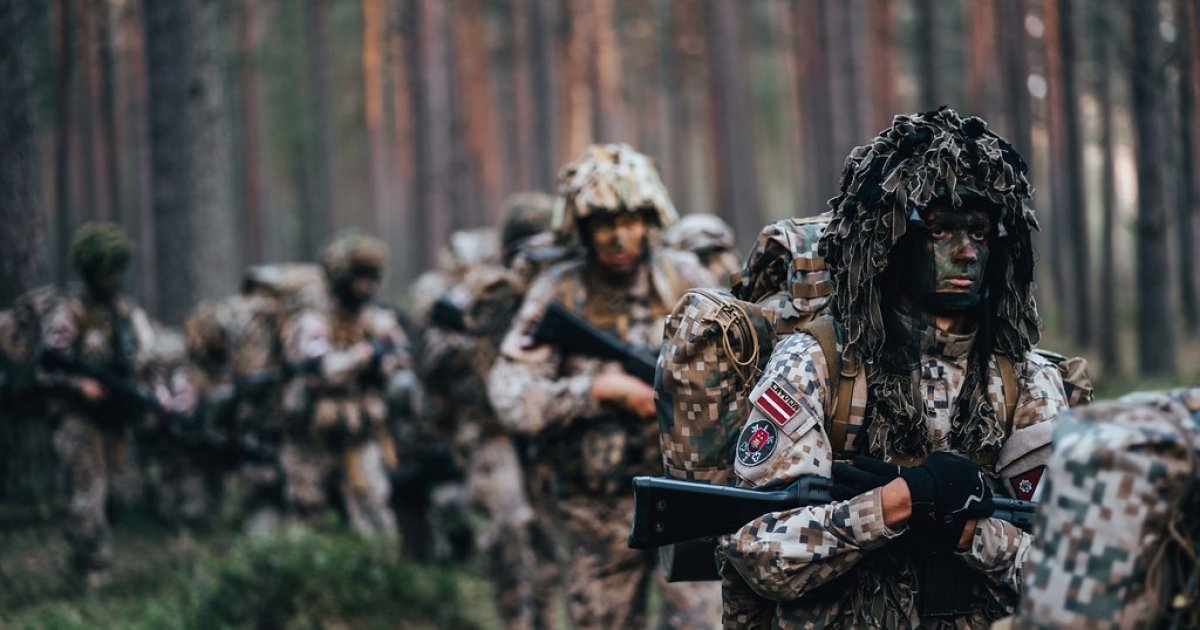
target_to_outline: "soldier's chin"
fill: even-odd
[[[981,298],[979,294],[973,291],[957,291],[938,292],[926,295],[922,301],[923,306],[930,312],[935,315],[951,316],[968,314],[976,311],[981,303]]]

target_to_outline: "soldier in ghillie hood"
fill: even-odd
[[[144,420],[139,409],[123,404],[96,379],[69,369],[55,367],[39,372],[39,382],[49,393],[49,415],[57,420],[53,446],[66,469],[70,495],[66,527],[75,568],[90,586],[103,582],[112,557],[106,511],[110,498],[129,504],[140,494],[141,480],[127,438],[131,426]],[[44,316],[41,323],[41,353],[57,358],[59,366],[78,362],[136,386],[144,386],[149,378],[150,353],[154,345],[154,329],[144,312],[120,293],[121,280],[132,259],[133,248],[121,229],[112,223],[89,223],[78,229],[70,249],[70,262],[83,281],[82,291],[72,291]]]
[[[768,597],[776,623],[830,627],[982,627],[1012,611],[1020,591],[1020,570],[1031,538],[1008,522],[991,518],[993,484],[1012,485],[1018,498],[1031,498],[1037,477],[1014,478],[1011,461],[1025,472],[1030,458],[1044,452],[1047,423],[1068,405],[1059,373],[1051,362],[1032,351],[1040,321],[1031,295],[1033,263],[1030,234],[1037,226],[1028,204],[1032,192],[1021,156],[981,120],[945,109],[897,118],[871,142],[850,153],[820,248],[835,286],[828,315],[779,342],[750,398],[753,410],[737,443],[737,474],[753,487],[785,485],[804,473],[834,478],[834,503],[765,515],[722,540],[727,560],[758,594]],[[928,586],[934,579],[959,587],[954,595]],[[832,370],[840,371],[839,388],[830,387]]]
[[[715,282],[693,254],[659,247],[657,232],[675,222],[676,211],[651,160],[625,144],[590,145],[577,160],[561,169],[553,223],[561,241],[577,243],[583,254],[553,266],[534,281],[503,342],[489,377],[489,396],[500,422],[509,430],[524,436],[536,449],[533,479],[545,501],[544,516],[565,539],[568,610],[574,628],[644,627],[648,581],[658,578],[665,627],[711,627],[717,621],[715,585],[665,584],[643,554],[624,545],[633,513],[631,476],[661,471],[653,387],[623,370],[620,363],[566,353],[557,345],[533,340],[531,334],[551,302],[558,302],[594,327],[608,332],[624,342],[655,349],[661,344],[664,318],[683,292],[696,286],[713,286]]]

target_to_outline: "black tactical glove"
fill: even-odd
[[[968,459],[945,452],[938,452],[930,455],[921,466],[900,469],[899,475],[908,484],[912,506],[910,527],[914,533],[942,548],[954,549],[967,520],[988,517],[994,512],[991,487],[980,468]]]
[[[845,500],[885,485],[900,476],[900,467],[869,456],[860,455],[848,462],[834,462],[832,469],[832,480],[831,495],[834,500]]]

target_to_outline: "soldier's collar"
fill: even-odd
[[[954,333],[940,330],[930,322],[925,321],[901,309],[895,309],[895,315],[902,326],[918,339],[922,355],[939,357],[957,363],[966,361],[975,342],[976,332]]]

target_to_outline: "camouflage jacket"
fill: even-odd
[[[80,293],[63,298],[41,320],[41,347],[43,352],[55,352],[67,358],[87,362],[120,378],[128,379],[136,385],[149,389],[152,380],[151,367],[154,344],[154,327],[144,311],[123,296],[119,296],[111,306],[99,304]],[[68,391],[75,393],[79,377],[61,372],[39,370],[38,379],[44,387],[63,387]],[[65,405],[80,404],[76,398],[55,398],[55,411],[61,412]]]
[[[765,515],[720,540],[728,560],[756,592],[778,602],[775,615],[779,627],[936,627],[937,623],[919,618],[915,600],[916,583],[912,560],[890,551],[888,543],[904,534],[908,527],[892,530],[884,525],[880,488],[848,500]],[[816,340],[805,332],[786,337],[777,345],[759,382],[750,393],[752,412],[738,440],[736,470],[741,480],[752,487],[784,485],[807,473],[830,476],[834,453],[826,433],[826,409],[831,395],[827,383],[827,363]],[[945,333],[926,326],[921,336],[920,389],[925,395],[924,417],[938,450],[950,450],[945,441],[951,430],[951,410],[962,386],[974,335]],[[984,575],[993,620],[1013,608],[1019,591],[1021,563],[1030,544],[1029,536],[1008,523],[995,519],[981,520],[968,550],[957,554],[965,564]],[[1015,430],[1054,418],[1067,404],[1059,374],[1051,363],[1031,353],[1017,367],[1020,390],[1011,427]],[[987,618],[961,618],[949,625],[986,628]],[[993,365],[990,387],[1003,387]],[[853,405],[865,404],[865,391],[856,391]]]
[[[386,432],[388,387],[398,373],[411,367],[408,342],[393,311],[367,304],[357,313],[351,314],[338,307],[302,311],[287,320],[283,332],[285,360],[295,366],[313,365],[315,370],[302,373],[290,382],[284,393],[284,411],[317,438],[337,431],[355,440],[365,438],[371,430],[382,435]],[[385,356],[377,357],[371,350],[370,342],[388,350]]]
[[[554,470],[558,494],[628,494],[630,474],[661,473],[661,456],[658,449],[657,423],[654,419],[631,421],[620,412],[595,402],[591,396],[591,378],[604,371],[621,370],[618,364],[581,356],[564,356],[556,347],[534,345],[529,336],[550,301],[558,301],[594,325],[613,333],[624,341],[656,349],[661,345],[664,318],[683,292],[692,287],[713,287],[713,279],[692,254],[660,249],[651,256],[648,272],[628,290],[614,291],[589,280],[585,262],[577,260],[557,264],[532,283],[489,375],[489,396],[502,424],[512,431],[536,438],[540,459]]]
[[[1188,544],[1195,546],[1194,511],[1195,481],[1196,452],[1200,449],[1200,387],[1172,392],[1131,394],[1116,401],[1076,409],[1065,415],[1056,429],[1043,498],[1034,529],[1035,541],[1025,568],[1025,593],[1018,618],[1019,628],[1155,628],[1167,625],[1166,606],[1181,589],[1172,579],[1179,550],[1156,559],[1174,520]],[[1185,509],[1191,516],[1180,523],[1179,514]],[[1162,585],[1157,592],[1150,584]]]

